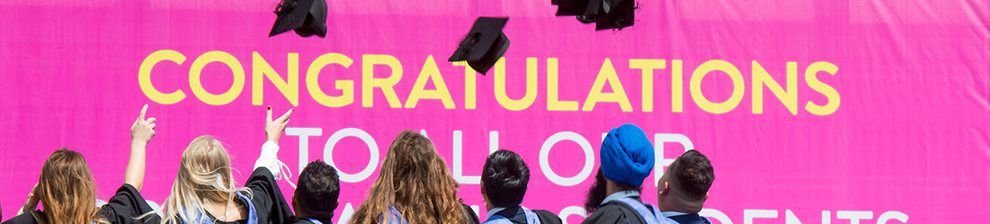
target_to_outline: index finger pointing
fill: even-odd
[[[288,119],[293,111],[293,109],[289,109],[286,113],[279,117],[278,120],[283,121],[283,122],[287,120],[289,120]]]
[[[146,112],[148,108],[148,105],[146,104],[144,104],[139,115],[139,119],[144,120]]]

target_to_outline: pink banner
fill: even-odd
[[[211,134],[228,144],[240,182],[249,174],[263,142],[264,106],[272,105],[277,111],[297,107],[279,156],[296,174],[307,160],[324,159],[342,171],[341,203],[334,221],[345,221],[364,199],[391,140],[400,130],[420,130],[432,139],[461,185],[459,196],[486,216],[477,178],[489,148],[507,148],[520,153],[533,172],[524,206],[551,210],[574,224],[584,218],[580,206],[598,168],[598,151],[604,132],[623,123],[635,123],[645,130],[658,151],[658,170],[686,149],[697,149],[711,157],[717,175],[704,213],[720,223],[913,223],[990,222],[990,214],[982,212],[990,196],[990,5],[985,1],[910,2],[878,0],[720,1],[640,1],[636,25],[625,30],[597,32],[571,17],[555,17],[550,1],[330,0],[327,38],[301,38],[290,33],[269,38],[275,0],[213,1],[189,0],[116,1],[112,0],[64,1],[0,1],[0,200],[4,217],[11,218],[38,177],[43,160],[60,146],[82,151],[94,171],[101,199],[107,199],[121,183],[129,149],[129,127],[142,104],[150,103],[149,116],[158,118],[158,135],[150,142],[147,178],[142,194],[155,203],[162,203],[175,176],[181,152],[196,135]],[[502,64],[484,76],[465,71],[465,66],[445,61],[477,16],[510,16],[505,32],[512,42]],[[655,171],[644,188],[644,200],[656,204]],[[292,192],[287,183],[281,185],[288,199]]]

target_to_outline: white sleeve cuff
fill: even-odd
[[[261,153],[255,164],[254,169],[257,169],[263,167],[268,169],[276,179],[279,175],[280,170],[278,161],[277,154],[279,150],[279,146],[275,143],[271,141],[266,141],[262,146]]]

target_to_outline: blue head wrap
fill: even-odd
[[[653,146],[645,134],[642,129],[632,124],[626,124],[609,131],[602,144],[600,153],[601,163],[601,171],[607,179],[623,184],[633,186],[640,186],[645,178],[652,172],[655,163],[654,150]]]

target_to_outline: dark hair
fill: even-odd
[[[588,214],[593,213],[604,200],[607,196],[607,180],[603,172],[599,169],[596,175],[595,181],[588,191],[586,200],[584,206],[584,208]],[[642,191],[642,186],[631,186],[615,182],[615,185],[621,190],[632,190],[640,192]]]
[[[689,150],[677,158],[668,168],[670,175],[679,182],[677,186],[681,189],[689,199],[699,200],[704,198],[707,194],[715,178],[713,168],[708,158],[697,150]]]
[[[299,177],[294,199],[299,207],[294,208],[297,212],[302,211],[307,215],[311,215],[317,218],[329,219],[333,216],[333,212],[338,205],[339,189],[339,178],[336,170],[331,166],[320,160],[316,160],[309,163],[303,170]]]
[[[529,168],[519,155],[514,152],[502,149],[492,153],[486,160],[482,173],[481,180],[484,184],[485,190],[488,198],[494,207],[510,207],[520,205],[526,192],[530,175]]]
[[[585,201],[584,208],[589,215],[594,212],[604,199],[606,196],[606,180],[603,173],[599,169],[595,177],[595,181],[590,188],[587,194],[586,203]]]

